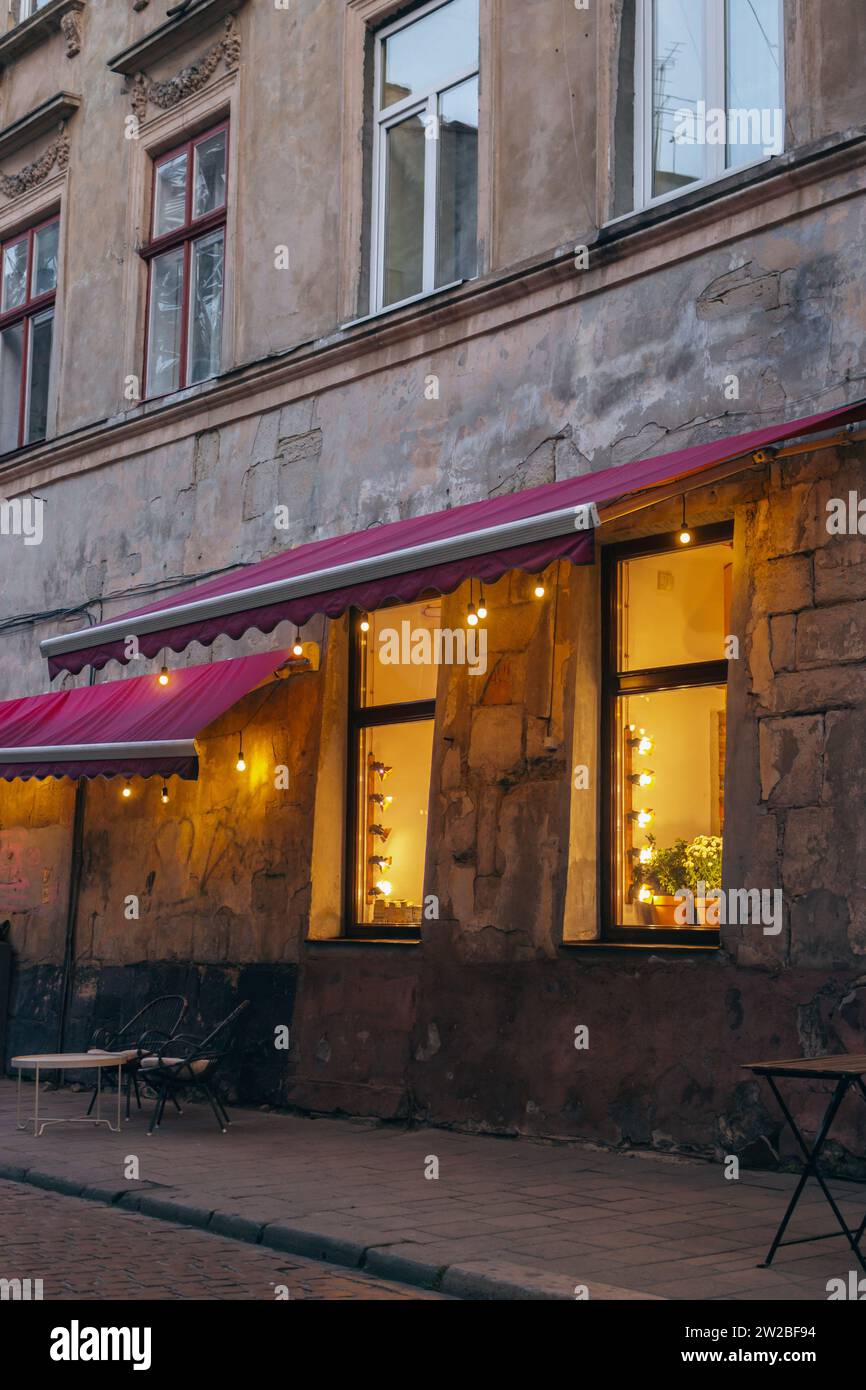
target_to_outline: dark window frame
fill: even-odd
[[[151,171],[149,241],[138,251],[147,269],[147,285],[145,301],[143,384],[142,399],[153,400],[188,388],[189,325],[192,249],[194,244],[216,230],[223,228],[223,310],[225,301],[226,232],[229,198],[229,179],[230,119],[226,117],[153,158],[151,162]],[[156,257],[183,246],[183,284],[181,302],[181,330],[178,384],[169,391],[151,394],[149,382],[150,319],[153,285],[152,272]],[[226,131],[225,152],[225,200],[220,207],[196,218],[192,216],[195,147],[222,131]],[[159,236],[153,237],[157,203],[157,178],[160,167],[183,154],[187,157],[187,171],[184,224]]]
[[[54,349],[54,322],[57,293],[56,280],[53,289],[32,297],[30,293],[34,264],[35,234],[56,223],[58,227],[58,262],[59,258],[59,232],[60,212],[56,211],[44,219],[0,241],[0,277],[8,248],[23,241],[27,242],[26,290],[25,297],[21,304],[0,313],[0,333],[22,322],[23,327],[21,379],[19,385],[18,425],[16,447],[20,448],[27,444],[44,442],[40,440],[25,440],[30,354],[30,321],[50,308],[54,312],[52,323],[52,356]]]
[[[601,885],[600,940],[606,942],[707,947],[720,944],[720,932],[711,928],[624,926],[616,922],[616,703],[622,695],[713,685],[727,686],[728,661],[724,659],[685,664],[624,673],[619,670],[619,637],[621,614],[618,599],[619,563],[624,559],[683,551],[675,533],[605,546],[602,553],[603,670],[601,700]],[[732,520],[690,529],[693,539],[689,549],[733,540],[734,529]]]
[[[362,671],[359,623],[363,616],[361,610],[351,609],[349,613],[348,732],[346,795],[346,837],[344,863],[344,936],[361,939],[385,939],[417,941],[420,937],[420,924],[392,925],[359,922],[355,892],[358,863],[359,831],[356,794],[359,769],[360,732],[366,728],[417,722],[435,722],[436,699],[371,706],[361,705]],[[392,606],[404,606],[384,604],[377,612]]]

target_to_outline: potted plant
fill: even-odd
[[[689,841],[681,837],[669,848],[658,849],[654,835],[647,835],[647,841],[652,857],[648,863],[635,865],[632,892],[639,917],[646,922],[660,926],[677,926],[676,911],[681,902],[676,895],[687,889],[694,895],[695,925],[707,925],[708,909],[714,908],[714,900],[706,896],[710,889],[721,889],[722,838],[717,836],[698,836]]]

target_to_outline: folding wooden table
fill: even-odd
[[[769,1267],[779,1247],[845,1236],[862,1269],[866,1272],[866,1261],[860,1247],[866,1224],[866,1215],[857,1230],[849,1229],[818,1167],[818,1161],[842,1102],[850,1089],[857,1091],[866,1102],[866,1055],[841,1055],[745,1064],[743,1068],[766,1078],[787,1123],[790,1127],[804,1156],[805,1162],[796,1188],[766,1258],[759,1267]],[[801,1133],[776,1083],[778,1079],[824,1080],[836,1083],[811,1151]],[[829,1233],[785,1241],[783,1236],[810,1176],[816,1179],[841,1229]]]

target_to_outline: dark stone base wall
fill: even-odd
[[[180,994],[189,1001],[186,1016],[179,1031],[199,1038],[205,1036],[244,999],[250,1004],[241,1020],[238,1041],[221,1074],[221,1084],[231,1098],[245,1103],[287,1104],[287,1051],[275,1048],[275,1030],[284,1023],[291,1031],[297,982],[296,965],[204,965],[150,961],[120,966],[78,966],[63,1038],[64,1051],[86,1050],[96,1028],[115,1027],[132,1017],[149,1000],[164,994]],[[54,1051],[58,1046],[58,1024],[62,985],[62,968],[54,965],[33,965],[13,969],[5,1062],[18,1053]]]

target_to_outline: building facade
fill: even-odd
[[[152,994],[184,993],[198,1022],[215,1022],[241,997],[255,1006],[233,1085],[242,1100],[775,1162],[780,1126],[744,1062],[861,1049],[866,1013],[866,831],[861,766],[866,713],[866,446],[856,428],[864,377],[864,78],[856,61],[866,10],[854,0],[442,0],[412,6],[388,0],[14,0],[0,48],[0,496],[0,695],[4,700],[299,645],[288,679],[252,691],[200,734],[197,780],[146,778],[11,777],[0,783],[0,919],[9,918],[16,959],[8,1051],[81,1045],[95,1024],[130,1014]],[[223,631],[162,653],[49,672],[39,645],[229,577],[289,550],[599,474],[717,444],[716,471],[671,462],[664,487],[607,486],[589,556],[471,573],[402,601]],[[778,426],[778,444],[726,451],[723,440]],[[837,424],[783,435],[785,425],[851,406]],[[856,1116],[836,1163],[858,1171]]]

